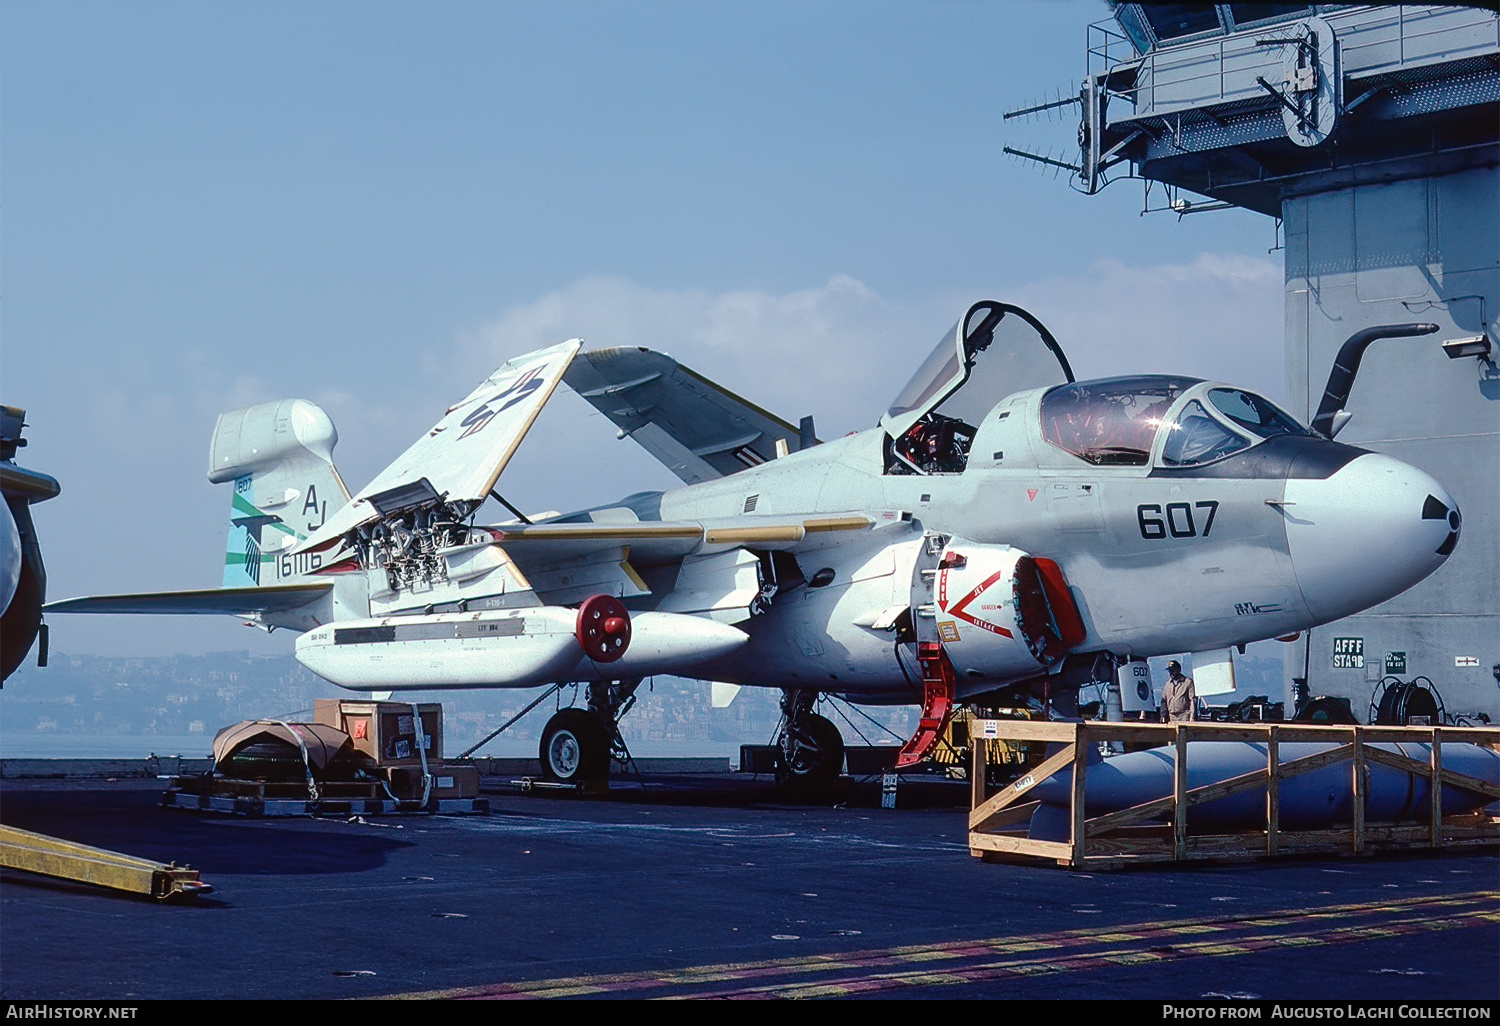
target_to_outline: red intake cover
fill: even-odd
[[[577,640],[587,656],[597,663],[608,663],[617,660],[625,653],[631,639],[631,627],[628,612],[620,600],[612,596],[600,594],[588,598],[579,606],[576,629]]]

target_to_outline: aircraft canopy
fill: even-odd
[[[1015,392],[1074,380],[1072,370],[1054,337],[1034,316],[1018,307],[992,301],[975,303],[964,316],[948,330],[892,403],[880,423],[892,437],[900,436],[933,410],[971,425],[978,424],[985,414],[1004,397]]]
[[[1042,433],[1048,442],[1098,466],[1147,466],[1162,434],[1160,461],[1164,466],[1195,466],[1214,461],[1279,434],[1308,434],[1307,429],[1259,395],[1235,388],[1205,383],[1193,378],[1161,375],[1139,375],[1073,383],[1050,390],[1041,401]]]

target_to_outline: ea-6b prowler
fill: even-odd
[[[823,694],[867,704],[921,704],[920,725],[898,758],[909,765],[932,748],[955,702],[1066,704],[1082,683],[1127,677],[1149,655],[1217,650],[1300,631],[1374,605],[1420,582],[1454,551],[1460,518],[1450,493],[1420,469],[1310,432],[1261,396],[1231,386],[1161,374],[1077,382],[1053,336],[1023,309],[981,301],[957,321],[873,429],[820,443],[809,417],[795,428],[656,352],[636,347],[585,352],[577,339],[510,360],[449,411],[399,459],[351,499],[331,460],[337,432],[314,404],[291,399],[222,415],[214,432],[209,480],[234,485],[224,587],[206,591],[81,598],[51,604],[49,612],[226,613],[297,631],[296,658],[330,682],[364,691],[586,683],[589,705],[554,714],[540,739],[543,772],[557,780],[591,779],[607,771],[618,719],[642,679],[661,672],[783,691],[780,745],[789,778],[814,782],[838,773],[844,748],[836,725],[813,710]],[[532,521],[493,492],[498,477],[542,406],[562,380],[671,469],[685,486]],[[482,527],[474,514],[493,493],[516,519]]]

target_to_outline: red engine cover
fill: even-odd
[[[1018,614],[1017,619],[1026,643],[1038,660],[1050,665],[1057,663],[1072,648],[1082,642],[1087,633],[1059,565],[1052,560],[1040,557],[1024,556],[1016,562],[1015,593]]]

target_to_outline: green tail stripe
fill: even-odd
[[[244,553],[228,552],[225,558],[225,565],[244,565],[247,561]],[[274,562],[275,555],[262,553],[257,561],[261,564]]]
[[[265,516],[265,512],[255,506],[241,494],[237,493],[232,496],[232,507],[235,512],[245,516]],[[285,534],[294,536],[300,540],[306,536],[284,522],[284,521],[264,525],[266,528],[275,529]]]

